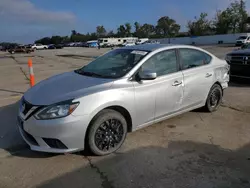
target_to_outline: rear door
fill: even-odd
[[[212,61],[212,57],[208,54],[202,51],[196,49],[188,48],[180,48],[179,50],[179,54],[181,65],[182,70],[184,78],[184,95],[181,107],[182,110],[198,106],[204,105],[209,91],[212,86],[213,82],[213,69],[210,63]]]

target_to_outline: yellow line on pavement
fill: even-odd
[[[21,95],[17,96],[15,96],[4,98],[0,98],[0,101],[3,100],[16,99],[20,98],[19,99],[23,96]]]

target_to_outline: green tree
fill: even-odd
[[[229,15],[230,13],[231,26],[233,33],[239,32],[243,32],[247,29],[245,29],[245,25],[247,21],[248,15],[246,10],[246,6],[245,1],[241,0],[239,1],[235,0],[237,1],[232,2],[228,8],[227,9]]]
[[[134,25],[135,31],[133,35],[136,37],[142,38],[143,36],[143,34],[141,30],[141,25],[137,22],[135,22]]]
[[[138,22],[135,22],[134,25],[135,29],[135,33],[137,33],[139,30],[141,26],[140,25]]]
[[[145,37],[149,38],[153,33],[154,35],[155,27],[153,25],[145,23],[142,27],[141,25],[139,32],[140,30],[140,37]]]
[[[132,28],[130,23],[125,23],[125,29],[126,35],[127,37],[131,36],[131,30]]]
[[[96,35],[99,37],[104,37],[106,34],[106,30],[102,24],[101,26],[97,26],[96,29]]]
[[[107,34],[107,37],[115,37],[116,35],[113,31],[112,29],[111,32],[110,30]]]
[[[201,13],[199,18],[195,17],[195,20],[193,21],[188,21],[187,27],[188,29],[189,34],[195,36],[199,36],[211,34],[212,28],[212,23],[211,21],[207,19],[208,14],[206,13]]]
[[[180,25],[176,23],[176,21],[167,16],[163,16],[165,17],[161,17],[157,22],[157,27],[156,25],[157,33],[162,35],[164,37],[173,37],[178,34],[180,29]]]
[[[244,32],[247,30],[246,23],[247,25],[248,15],[246,9],[245,1],[241,0],[237,1],[237,0],[230,4],[226,10],[222,11],[218,11],[214,21],[214,26],[216,33],[220,34],[233,33],[240,32]]]
[[[118,29],[117,28],[117,33],[118,37],[125,37],[126,35],[126,29],[124,25],[120,25]]]
[[[76,30],[72,30],[71,33],[71,35],[76,35],[77,34]]]
[[[216,33],[217,34],[226,34],[230,32],[231,30],[231,18],[229,13],[228,10],[223,10],[225,11],[217,11],[216,17],[215,18],[213,22],[213,26]]]
[[[35,41],[35,43],[40,43],[44,45],[52,44],[51,43],[51,38],[49,37],[45,37],[41,39]]]
[[[52,36],[50,40],[50,43],[53,44],[58,44],[62,43],[63,39],[63,37],[59,36]]]

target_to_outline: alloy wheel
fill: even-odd
[[[95,136],[95,144],[98,149],[105,152],[115,149],[122,141],[123,140],[124,130],[121,122],[117,119],[108,119],[100,125],[96,131]]]

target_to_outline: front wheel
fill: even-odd
[[[218,84],[214,84],[210,90],[209,94],[208,95],[205,107],[206,111],[211,112],[213,112],[217,110],[220,105],[222,101],[222,90],[221,88]]]
[[[114,110],[108,109],[106,109],[99,113],[93,120],[90,125],[90,127],[87,137],[88,141],[88,145],[91,151],[96,155],[107,155],[119,149],[123,143],[126,137],[127,131],[127,123],[125,118],[118,112]]]

